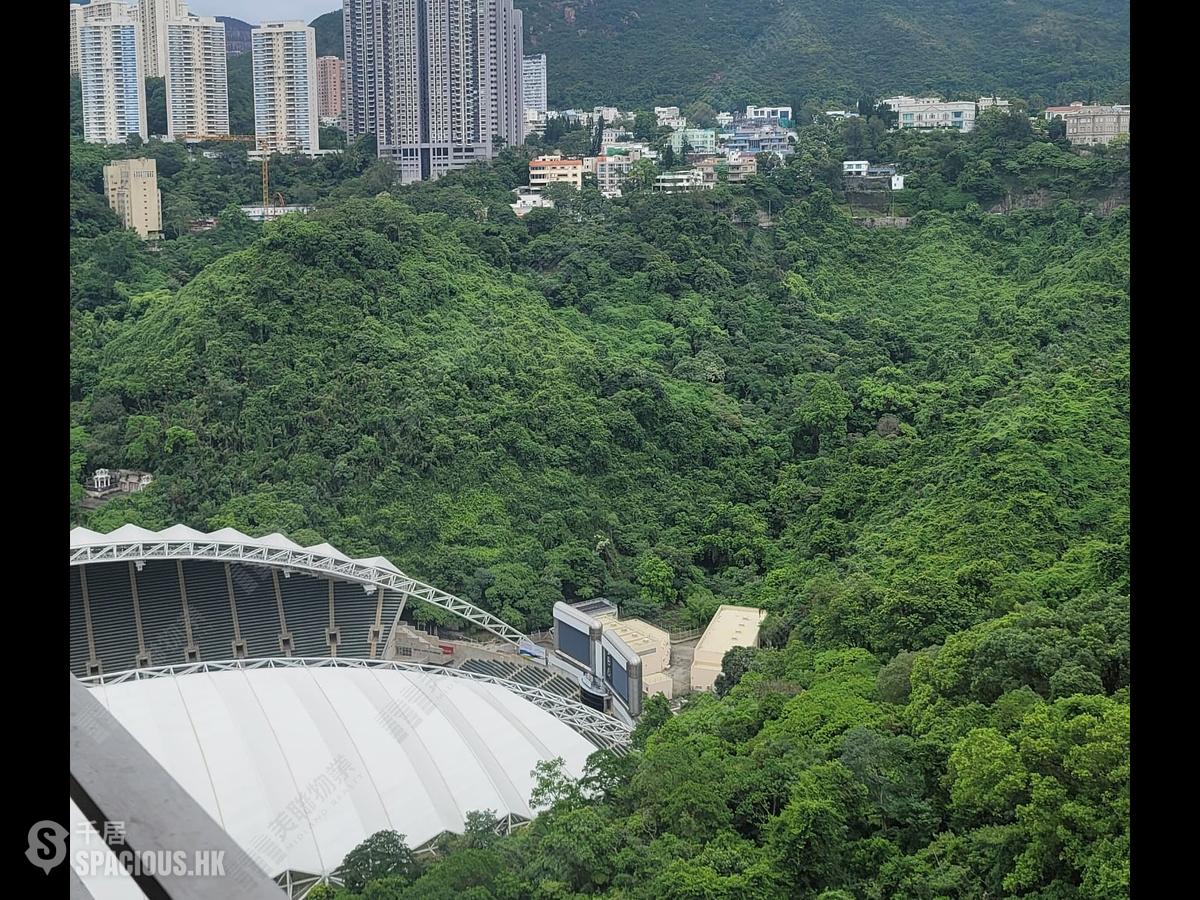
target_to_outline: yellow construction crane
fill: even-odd
[[[256,145],[261,154],[262,208],[265,217],[271,205],[271,197],[269,189],[269,163],[271,142],[267,139],[258,137],[254,135],[233,135],[219,134],[215,135],[195,134],[180,135],[179,139],[188,142],[219,141],[227,142],[250,143]],[[277,195],[282,201],[282,194]]]

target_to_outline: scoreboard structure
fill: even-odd
[[[579,607],[559,602],[554,605],[554,648],[556,656],[569,663],[588,678],[581,680],[581,701],[595,707],[602,697],[615,703],[622,718],[635,718],[641,713],[643,692],[641,658],[616,633],[605,630],[602,623]]]

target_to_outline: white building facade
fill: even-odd
[[[943,101],[926,98],[918,98],[908,102],[901,102],[897,107],[899,129],[916,128],[920,129],[939,128],[953,128],[964,133],[973,131],[976,114],[976,104],[971,101]]]
[[[311,152],[319,149],[319,122],[314,29],[298,21],[264,23],[251,31],[254,100],[256,137],[271,151]]]
[[[686,127],[687,123],[686,117],[681,114],[678,106],[670,106],[666,107],[655,107],[654,111],[657,126],[677,129]]]
[[[192,17],[167,23],[167,72],[166,79],[167,127],[168,135],[175,138],[185,135],[229,135],[228,85],[226,59],[225,25],[211,17]]]
[[[84,21],[110,18],[115,14],[132,14],[135,10],[123,0],[93,0],[85,5],[71,4],[70,9],[70,73],[75,76],[80,73],[79,30]]]
[[[145,141],[148,137],[145,95],[141,57],[141,37],[138,19],[129,11],[114,10],[110,17],[81,21],[79,31],[80,72],[83,115],[84,137],[87,142],[113,144],[122,143],[131,135],[137,134]]]
[[[182,20],[188,18],[188,8],[184,0],[137,0],[137,11],[140,22],[144,65],[144,77],[165,77],[168,70],[168,24],[173,21]]]
[[[656,177],[653,190],[667,193],[684,192],[682,191],[712,189],[713,184],[705,179],[703,171],[700,168],[663,173]]]
[[[989,97],[981,97],[977,99],[976,105],[979,110],[990,108],[997,108],[1007,110],[1010,106],[1010,101],[996,96]]]
[[[788,106],[761,106],[747,105],[745,112],[745,118],[749,120],[760,120],[775,124],[784,124],[792,122],[792,108]]]
[[[523,108],[527,111],[532,110],[545,115],[547,108],[547,63],[545,54],[523,56],[522,65],[522,74]]]

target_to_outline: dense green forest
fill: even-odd
[[[703,101],[719,109],[765,102],[824,108],[868,97],[931,92],[972,98],[992,92],[1029,98],[1035,107],[1078,99],[1128,101],[1129,63],[1129,0],[845,0],[835,3],[812,0],[518,0],[525,26],[525,53],[547,53],[549,102],[552,108],[587,107],[603,102],[642,107]],[[342,18],[332,13],[314,20],[319,52],[342,55]]]
[[[279,162],[284,194],[310,192],[318,211],[257,227],[226,206],[253,200],[257,169],[235,153],[216,161],[171,145],[107,149],[72,143],[72,484],[99,464],[152,469],[155,486],[85,519],[101,531],[125,522],[282,532],[301,542],[327,540],[351,555],[379,555],[528,629],[546,625],[553,601],[607,595],[631,615],[682,614],[702,623],[720,601],[768,608],[763,649],[731,653],[718,695],[692,698],[676,716],[652,702],[628,758],[600,756],[581,785],[543,771],[544,815],[503,840],[481,827],[448,842],[438,862],[418,865],[397,845],[387,866],[366,865],[344,893],[380,898],[1120,897],[1128,895],[1129,142],[1083,156],[1023,117],[989,112],[973,135],[889,133],[877,118],[801,127],[795,155],[741,185],[670,197],[641,191],[608,203],[591,187],[517,220],[507,190],[526,181],[528,149],[508,149],[494,165],[401,189],[362,144],[336,159]],[[109,155],[155,154],[174,235],[153,251],[116,226],[99,192],[99,169]],[[907,229],[866,229],[852,223],[839,182],[842,158],[897,161],[912,180],[901,201],[915,218]],[[187,234],[191,214],[220,216],[216,229]],[[991,209],[1032,195],[1040,206],[992,214]]]

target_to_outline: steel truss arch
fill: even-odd
[[[570,727],[597,746],[621,754],[628,752],[632,730],[626,724],[563,696],[518,682],[487,674],[426,664],[344,657],[268,657],[166,665],[131,669],[109,674],[103,674],[79,679],[86,686],[111,685],[134,681],[199,673],[277,668],[352,668],[415,672],[434,676],[458,678],[494,684],[522,697]]]
[[[245,542],[207,539],[183,540],[144,539],[109,543],[100,542],[71,547],[70,566],[94,563],[161,559],[180,560],[208,560],[249,563],[315,574],[333,575],[345,580],[397,592],[407,599],[415,599],[446,610],[514,645],[529,639],[522,632],[495,616],[460,598],[410,577],[400,571],[304,548],[272,547],[251,539]]]

